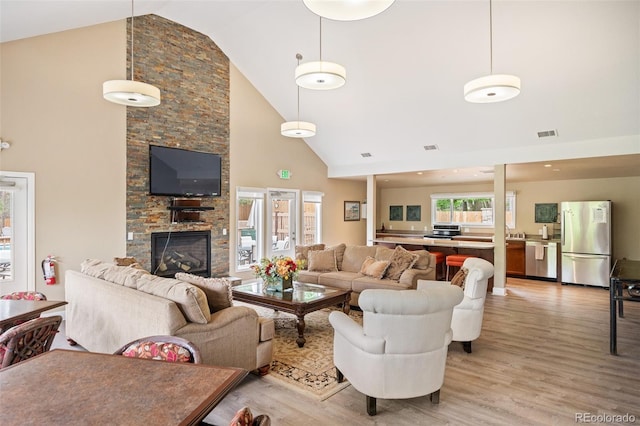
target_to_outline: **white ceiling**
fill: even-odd
[[[300,91],[300,120],[316,122],[319,134],[305,141],[327,165],[330,177],[352,177],[384,173],[389,185],[401,179],[412,183],[416,171],[426,172],[418,179],[441,183],[462,182],[460,176],[469,176],[466,181],[477,181],[472,172],[492,181],[493,164],[508,164],[507,179],[530,180],[521,173],[529,173],[543,181],[547,171],[540,171],[544,162],[561,169],[552,176],[562,176],[562,170],[573,170],[571,175],[638,176],[640,168],[640,0],[587,0],[493,0],[493,72],[518,75],[522,81],[522,95],[500,104],[469,104],[463,100],[463,84],[490,72],[489,0],[397,0],[387,11],[371,19],[349,22],[323,20],[322,58],[342,64],[347,70],[347,85],[332,91]],[[153,13],[209,35],[285,120],[296,120],[296,87],[293,76],[298,52],[304,57],[303,62],[319,59],[319,18],[305,7],[301,0],[175,0],[137,1],[135,15]],[[126,18],[132,13],[129,0],[90,1],[62,0],[0,0],[0,41],[8,41]],[[556,130],[558,137],[537,138],[537,131]],[[438,150],[426,151],[424,145],[437,145]]]

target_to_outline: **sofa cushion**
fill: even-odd
[[[304,270],[308,269],[308,251],[325,250],[325,244],[321,244],[307,245],[295,245],[295,259],[301,261],[302,261],[302,269]]]
[[[318,272],[305,270],[301,270],[300,272],[299,270],[297,281],[305,283],[318,284],[318,280],[319,276],[323,274],[323,272]]]
[[[102,279],[106,270],[110,268],[114,264],[103,262],[102,260],[94,259],[85,259],[81,264],[81,272],[87,275],[97,278]]]
[[[187,273],[180,272],[175,275],[175,279],[192,284],[199,288],[205,293],[210,311],[212,313],[233,306],[233,300],[231,288],[231,284],[227,278],[207,278]]]
[[[461,267],[459,271],[452,277],[451,281],[451,285],[459,286],[460,287],[464,290],[466,278],[468,274],[469,270],[465,267]]]
[[[139,268],[134,264],[127,266],[120,266],[112,265],[108,268],[104,270],[102,277],[104,280],[131,288],[137,288],[137,280],[142,276],[149,275],[149,272]]]
[[[352,286],[352,281],[357,278],[363,276],[358,272],[352,272],[338,271],[336,272],[330,272],[321,274],[318,279],[318,284],[325,285],[331,287],[343,289],[351,290]]]
[[[361,274],[375,278],[382,279],[390,263],[388,260],[377,260],[372,257],[368,256],[363,263],[360,272]]]
[[[410,252],[413,254],[418,255],[418,258],[412,267],[416,269],[424,270],[428,269],[431,262],[431,257],[430,253],[426,250],[418,250]]]
[[[376,246],[347,246],[344,252],[344,257],[342,265],[341,271],[359,273],[362,265],[367,256],[375,257],[376,251]]]
[[[390,264],[384,277],[396,281],[398,281],[403,272],[408,269],[411,268],[418,258],[418,255],[411,253],[405,249],[401,246],[396,246],[393,254],[390,260]]]
[[[211,320],[211,315],[205,293],[197,287],[191,284],[174,279],[157,277],[151,274],[140,277],[137,281],[137,290],[150,294],[168,299],[176,303],[180,310],[188,321],[200,324],[206,324]]]
[[[376,250],[375,257],[376,260],[384,260],[389,261],[394,253],[394,249],[379,245],[381,246],[376,246]]]
[[[344,255],[346,247],[346,244],[342,243],[337,245],[325,248],[328,250],[334,250],[335,252],[336,262],[336,266],[338,270],[342,270]]]
[[[411,287],[400,282],[395,281],[387,279],[378,279],[366,276],[361,276],[352,281],[352,288],[353,292],[360,293],[367,289],[384,289],[401,290],[405,290]]]
[[[319,251],[309,251],[308,254],[309,263],[308,268],[309,271],[318,272],[330,272],[337,271],[336,260],[336,256],[335,251],[330,249]]]

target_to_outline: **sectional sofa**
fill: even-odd
[[[399,246],[394,249],[381,246],[348,246],[342,244],[326,248],[324,244],[309,246],[296,246],[296,258],[306,264],[306,269],[299,271],[298,282],[311,283],[352,290],[350,304],[358,307],[358,299],[361,292],[366,289],[392,289],[403,290],[416,288],[418,280],[435,280],[435,256],[424,250],[408,251]]]

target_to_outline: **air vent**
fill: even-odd
[[[494,172],[494,170],[481,170],[481,173],[486,174],[493,174]]]
[[[372,157],[371,153],[361,153],[360,155],[364,158]]]
[[[557,131],[555,130],[546,130],[548,131],[543,131],[537,132],[538,138],[554,137],[557,136]]]
[[[438,146],[436,145],[426,145],[423,147],[426,151],[437,150],[438,150]]]

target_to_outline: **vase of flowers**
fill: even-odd
[[[252,266],[256,276],[262,279],[263,283],[263,290],[269,292],[284,291],[288,288],[292,288],[292,284],[298,275],[299,264],[290,257],[280,256],[276,256],[271,259],[263,258],[259,264]]]

